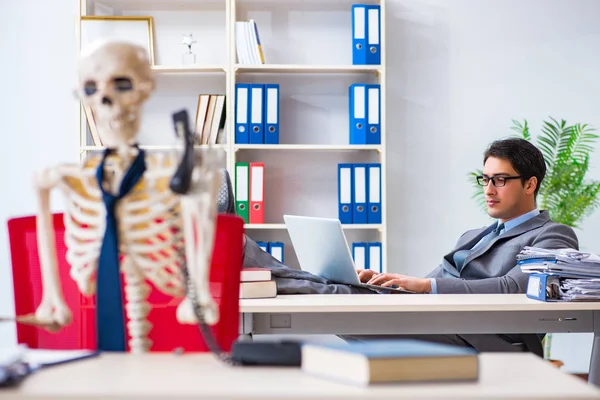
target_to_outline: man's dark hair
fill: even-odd
[[[537,185],[534,194],[536,198],[546,173],[546,166],[543,155],[539,149],[527,140],[519,138],[511,138],[494,141],[484,153],[484,164],[489,157],[493,157],[508,160],[517,173],[522,176],[521,181],[523,185],[526,180],[534,176],[537,178]]]

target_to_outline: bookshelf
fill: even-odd
[[[171,113],[185,107],[195,120],[199,94],[224,94],[226,114],[225,143],[214,146],[226,150],[226,165],[235,188],[235,162],[265,162],[265,224],[246,224],[246,233],[256,241],[282,241],[285,247],[285,263],[293,268],[298,266],[283,220],[283,213],[337,218],[337,164],[342,163],[381,163],[382,224],[343,224],[348,243],[359,242],[382,242],[382,271],[388,271],[386,172],[386,75],[385,0],[291,0],[284,2],[273,0],[78,0],[77,44],[81,46],[81,17],[90,15],[105,16],[151,16],[153,20],[154,71],[157,79],[157,89],[145,106],[140,134],[140,145],[147,150],[170,151],[181,147],[171,126]],[[235,144],[235,87],[236,83],[275,83],[280,85],[280,144]],[[380,111],[381,143],[376,145],[349,145],[348,89],[352,83],[376,83],[380,85]],[[351,4],[376,4],[380,6],[380,37],[381,65],[352,65],[351,46],[352,24]],[[235,21],[254,19],[258,26],[266,63],[256,65],[240,64],[237,58],[235,38]],[[80,113],[80,157],[103,148],[93,144],[83,108]],[[181,44],[182,35],[191,33],[197,42],[193,47],[197,63],[183,66],[181,56],[185,49]]]

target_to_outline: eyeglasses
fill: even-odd
[[[498,176],[490,177],[483,175],[479,175],[481,176],[477,176],[477,181],[480,186],[486,186],[489,184],[490,180],[494,186],[497,187],[501,187],[505,186],[506,182],[507,181],[513,179],[519,179],[523,177],[521,176]]]

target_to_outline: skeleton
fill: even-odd
[[[170,189],[169,183],[180,159],[181,154],[155,153],[145,155],[146,170],[141,181],[118,203],[116,212],[121,260],[120,267],[126,283],[124,300],[129,336],[129,345],[132,352],[146,352],[152,347],[148,335],[152,325],[146,320],[150,309],[147,299],[150,291],[149,280],[161,291],[172,296],[185,298],[176,311],[179,323],[197,323],[196,318],[185,292],[180,268],[187,258],[187,267],[197,289],[195,295],[203,311],[202,319],[211,326],[219,319],[217,306],[210,295],[208,278],[216,217],[216,200],[220,179],[218,167],[222,162],[222,153],[209,149],[195,151],[190,186],[185,195],[179,196]],[[65,227],[66,258],[71,267],[70,274],[83,295],[95,294],[94,275],[98,267],[98,260],[106,225],[106,211],[95,175],[102,156],[91,154],[79,165],[60,165],[44,169],[36,175],[35,182],[38,195],[37,236],[43,283],[42,300],[34,315],[37,325],[49,327],[64,326],[71,322],[71,314],[63,296],[57,269],[54,232],[49,202],[51,189],[59,188],[66,198]],[[145,49],[131,44],[110,42],[97,45],[82,54],[78,90],[84,104],[92,109],[100,136],[106,146],[115,150],[105,161],[104,189],[113,193],[117,191],[123,177],[139,150],[135,144],[140,124],[141,107],[156,87]]]

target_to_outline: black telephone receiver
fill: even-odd
[[[181,161],[170,181],[170,189],[175,193],[183,195],[189,192],[191,184],[191,179],[195,161],[194,152],[194,132],[190,129],[189,124],[188,112],[184,109],[173,114],[172,117],[176,136],[184,139],[184,149]]]

